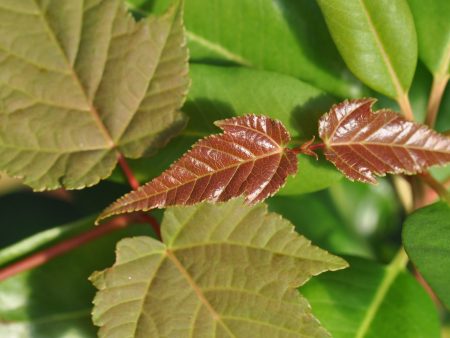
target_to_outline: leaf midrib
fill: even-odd
[[[375,146],[380,146],[394,148],[403,148],[407,150],[412,150],[428,152],[447,154],[450,154],[450,150],[446,151],[420,147],[418,146],[411,146],[402,144],[394,143],[367,142],[358,142],[354,141],[356,142],[334,143],[330,142],[328,145],[330,148],[334,148],[342,146],[346,147],[350,147],[354,145],[358,145],[366,147]]]
[[[97,110],[93,104],[92,100],[89,99],[85,89],[81,83],[77,73],[76,73],[67,56],[55,35],[49,24],[44,12],[37,1],[38,0],[33,0],[33,1],[44,24],[44,27],[48,34],[48,35],[58,49],[62,56],[65,62],[71,76],[83,95],[85,100],[89,107],[89,111],[91,114],[98,128],[104,137],[107,143],[109,148],[113,148],[116,146],[111,135],[102,120]],[[79,43],[82,43],[81,37]]]
[[[198,180],[205,177],[210,176],[228,169],[235,167],[239,167],[244,164],[252,162],[256,162],[257,160],[279,154],[282,156],[284,155],[284,151],[288,148],[280,147],[280,145],[278,150],[270,153],[259,156],[253,157],[247,160],[241,162],[237,162],[233,164],[219,169],[212,172],[208,172],[203,175],[197,176],[190,180],[184,181],[180,184],[174,186],[168,189],[163,190],[158,192],[138,199],[134,199],[129,202],[124,204],[120,204],[119,207],[114,209],[111,213],[105,214],[105,216],[100,215],[99,219],[106,217],[107,214],[111,216],[117,213],[116,209],[120,209],[125,207],[136,203],[140,201],[148,199],[149,197],[158,195],[175,189],[179,187],[190,183]],[[126,195],[117,201],[117,203],[120,203],[122,199],[127,197],[127,195]],[[145,188],[145,184],[141,189]]]
[[[193,32],[185,28],[186,35],[190,40],[195,42],[220,55],[227,59],[240,65],[249,67],[253,67],[252,63],[248,60],[241,56],[229,50],[223,46],[202,36],[200,36]],[[131,3],[127,2],[126,5],[131,9],[137,13],[146,17],[150,14]]]
[[[407,256],[402,250],[391,262],[387,267],[384,274],[379,287],[374,296],[372,301],[367,309],[366,314],[357,331],[356,330],[355,338],[364,338],[369,331],[370,327],[376,316],[378,311],[391,287],[400,273],[404,270],[404,260]]]
[[[214,320],[222,325],[222,326],[231,337],[237,338],[223,321],[221,316],[220,316],[209,302],[205,296],[200,288],[192,278],[188,272],[174,254],[171,250],[167,249],[166,251],[166,255],[173,263],[185,279],[196,294],[197,297],[204,306],[208,309],[212,316]]]
[[[362,11],[366,17],[369,28],[373,35],[375,42],[378,47],[380,54],[386,66],[391,79],[393,85],[397,95],[397,99],[406,94],[404,92],[397,74],[395,71],[389,56],[385,49],[380,36],[373,22],[364,0],[359,0],[361,7]]]

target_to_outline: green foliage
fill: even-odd
[[[450,144],[447,132],[449,128],[450,94],[448,87],[450,56],[449,2],[444,0],[317,0],[0,0],[0,231],[0,337],[16,338],[159,337],[249,337],[436,338],[449,332],[450,234],[448,195],[449,166],[422,173],[428,166],[450,161]],[[165,210],[161,230],[158,223],[164,212],[154,209],[117,216],[96,228],[92,224],[106,206],[131,189],[134,201],[118,200],[125,212],[177,205]],[[374,174],[418,174],[406,179],[389,175],[374,185],[350,182],[345,177],[374,181]],[[16,177],[35,190],[61,189],[49,192],[33,192],[3,174]],[[378,100],[374,112],[354,104]],[[438,198],[425,182],[439,194],[442,201],[426,207]],[[246,199],[229,199],[242,194]]]
[[[449,253],[450,231],[450,208],[447,203],[441,202],[418,210],[409,216],[405,222],[403,233],[403,238],[405,247],[411,259],[439,297],[449,309],[450,307],[450,257]]]
[[[364,83],[378,92],[393,98],[403,97],[410,87],[417,62],[417,40],[413,18],[406,0],[382,0],[378,1],[362,0],[318,0],[319,4],[336,45],[349,68]]]
[[[124,237],[150,234],[148,225],[132,225],[128,229],[119,231],[79,248],[36,269],[20,274],[0,283],[0,337],[21,338],[25,337],[42,338],[56,337],[61,338],[90,338],[96,336],[96,329],[91,322],[90,315],[92,308],[92,301],[95,291],[87,279],[91,272],[112,263],[114,258],[114,248],[117,241]],[[88,217],[77,222],[47,230],[13,246],[0,251],[0,257],[4,258],[9,253],[13,252],[19,257],[27,254],[38,247],[48,245],[87,230],[92,227],[93,217]]]
[[[288,332],[290,337],[327,337],[326,332],[312,319],[307,301],[294,289],[303,284],[312,276],[327,270],[336,270],[346,267],[345,261],[311,245],[309,241],[293,232],[292,225],[275,214],[268,214],[265,207],[260,204],[254,207],[243,206],[243,199],[235,199],[219,205],[205,203],[190,207],[167,208],[162,225],[162,235],[163,243],[147,237],[138,237],[121,241],[118,245],[116,262],[113,267],[93,275],[91,279],[100,291],[94,301],[94,323],[100,326],[99,337],[141,337],[156,336],[183,337],[220,336],[241,337],[256,336],[285,337]],[[176,298],[170,296],[175,290]]]
[[[317,121],[321,114],[327,110],[333,101],[332,97],[324,92],[292,77],[276,73],[238,67],[223,67],[193,64],[190,68],[190,75],[192,79],[192,85],[183,111],[189,118],[188,125],[168,146],[159,152],[152,158],[139,160],[132,164],[133,170],[141,181],[148,181],[157,176],[184,153],[200,138],[216,133],[218,129],[214,126],[213,122],[221,119],[253,113],[266,115],[279,120],[284,124],[291,134],[294,142],[300,142],[310,138],[317,132]],[[300,171],[295,177],[289,178],[285,187],[281,190],[280,194],[295,194],[311,192],[323,189],[338,181],[342,176],[329,165],[325,160],[315,161],[306,157],[300,157],[299,162]],[[119,174],[112,177],[117,181],[123,181],[123,177]]]
[[[185,20],[192,61],[202,63],[231,63],[258,69],[263,69],[297,77],[317,87],[342,97],[357,96],[360,92],[360,87],[354,80],[348,81],[349,74],[331,39],[317,5],[313,0],[281,0],[277,1],[265,0],[208,0],[188,0],[185,6]],[[171,2],[170,0],[126,0],[133,8],[140,7],[144,9],[152,8],[153,11],[160,12],[166,9]],[[209,15],[198,15],[203,12],[209,13]]]
[[[359,337],[388,337],[393,336],[405,338],[440,338],[439,319],[434,304],[414,278],[406,272],[393,269],[393,265],[387,268],[368,260],[349,258],[350,268],[328,275],[319,276],[301,288],[301,292],[305,295],[312,305],[314,313],[335,338]]]
[[[450,34],[448,33],[450,30],[450,3],[445,0],[438,0],[427,2],[416,0],[408,0],[414,19],[417,31],[419,51],[419,57],[433,74],[450,74]]]

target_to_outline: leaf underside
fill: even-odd
[[[101,214],[99,219],[118,214],[142,210],[143,211],[175,205],[190,205],[206,200],[213,202],[228,200],[233,197],[244,195],[247,203],[255,203],[261,201],[277,192],[284,184],[288,175],[294,175],[297,170],[297,158],[295,153],[284,146],[290,141],[290,135],[281,122],[264,116],[248,115],[215,122],[225,133],[207,137],[194,144],[192,149],[159,176],[137,190],[126,195],[114,203]]]
[[[303,284],[312,276],[328,270],[336,270],[346,267],[346,262],[314,246],[306,239],[295,232],[291,224],[277,215],[268,213],[265,205],[247,206],[240,197],[221,204],[202,203],[195,206],[170,208],[166,211],[162,225],[162,235],[164,244],[149,237],[138,237],[121,241],[118,245],[116,262],[111,268],[93,275],[91,279],[99,290],[94,301],[93,322],[100,327],[99,337],[175,337],[325,337],[329,336],[312,315],[308,303],[295,288]]]
[[[416,174],[422,172],[432,165],[443,165],[450,161],[450,138],[438,133],[424,125],[407,120],[393,111],[385,110],[374,112],[371,109],[375,100],[370,98],[345,101],[332,107],[329,113],[325,114],[319,121],[319,134],[325,144],[324,154],[347,178],[367,183],[376,184],[375,175],[383,176],[387,173],[396,174]]]
[[[135,158],[152,152],[163,145],[184,126],[185,122],[180,110],[189,85],[187,62],[188,57],[182,20],[182,3],[172,7],[165,15],[136,22],[126,10],[122,0],[88,0],[84,1],[62,0],[11,1],[0,0],[0,143],[0,168],[12,176],[20,177],[36,190],[54,189],[60,187],[71,189],[89,186],[110,175],[115,166],[118,153]]]

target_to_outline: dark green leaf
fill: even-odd
[[[363,237],[358,235],[355,230],[350,227],[339,213],[330,195],[328,190],[314,193],[295,196],[284,196],[276,195],[266,201],[270,210],[278,213],[295,225],[297,231],[303,234],[314,243],[322,248],[336,253],[354,255],[359,255],[369,257],[373,255],[367,241]],[[354,202],[353,198],[350,203]]]
[[[450,207],[445,202],[440,202],[416,211],[408,217],[404,225],[403,236],[404,245],[408,254],[423,276],[437,294],[440,299],[450,308]]]
[[[350,264],[350,268],[345,270],[319,276],[300,289],[312,305],[313,312],[325,327],[330,331],[334,338],[378,338],[382,337],[415,338],[440,338],[439,320],[435,306],[424,290],[408,272],[399,270],[393,266],[383,267],[371,261],[353,258],[347,258]]]

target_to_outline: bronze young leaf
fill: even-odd
[[[295,152],[286,147],[291,137],[282,123],[264,116],[248,115],[219,121],[214,123],[223,130],[224,134],[208,136],[196,143],[190,151],[159,176],[137,190],[126,195],[115,202],[100,215],[99,220],[117,214],[138,211],[142,211],[174,205],[189,205],[206,200],[211,201],[225,201],[233,197],[244,195],[249,203],[261,201],[277,192],[284,184],[288,175],[294,175],[297,170],[297,158]]]
[[[376,112],[371,111],[375,99],[368,98],[345,101],[332,107],[329,113],[325,114],[319,121],[319,134],[325,144],[324,151],[326,158],[334,164],[347,178],[368,183],[376,183],[375,175],[383,176],[387,173],[400,174],[416,174],[433,165],[442,165],[450,161],[450,138],[438,133],[424,125],[410,121],[392,111],[384,109]]]

